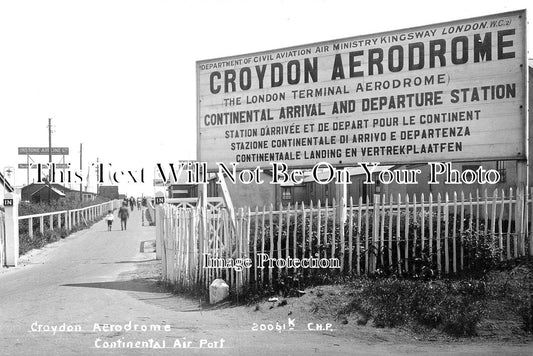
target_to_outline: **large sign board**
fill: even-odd
[[[240,168],[269,167],[270,161],[282,161],[293,167],[309,167],[321,161],[344,166],[366,161],[380,162],[384,164],[503,159],[524,159],[526,152],[526,11],[516,11],[471,19],[305,45],[296,47],[197,62],[198,124],[198,160],[207,162],[209,170],[217,170],[216,162],[238,162]]]
[[[21,155],[49,155],[50,150],[49,147],[18,147],[18,154]],[[52,152],[52,155],[69,155],[69,148],[67,147],[53,147],[51,148]]]

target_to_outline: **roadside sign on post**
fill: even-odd
[[[21,155],[49,155],[50,149],[47,147],[18,147],[18,154]],[[69,148],[67,147],[52,147],[51,150],[51,154],[54,155],[69,155]]]
[[[23,163],[19,163],[18,166],[19,169],[26,169],[30,168],[33,169],[37,169],[38,167],[38,163],[29,163],[31,164]],[[56,169],[69,169],[71,164],[67,163],[54,163]],[[48,163],[41,163],[41,169],[48,169]]]
[[[163,179],[157,178],[153,180],[153,186],[164,186],[165,183]]]
[[[165,201],[165,193],[162,191],[159,191],[155,192],[155,198],[154,200],[156,205],[159,204],[163,204]]]
[[[164,217],[164,207],[160,204],[163,204],[165,200],[165,193],[161,191],[157,191],[155,194],[155,205],[156,238],[156,259],[162,259],[162,247],[164,243],[163,237],[165,220]]]
[[[272,161],[282,161],[292,168],[308,168],[321,161],[340,167],[375,161],[385,164],[526,159],[527,83],[526,12],[522,10],[418,27],[300,45],[292,47],[197,61],[197,139],[198,161],[207,162],[207,171],[216,172],[219,168],[218,162],[237,162],[240,169],[259,167],[270,170]]]

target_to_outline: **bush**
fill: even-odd
[[[22,255],[26,254],[28,252],[33,249],[40,248],[46,245],[46,239],[39,233],[34,234],[34,236],[32,240],[27,233],[22,233],[24,234],[19,234],[19,254]]]
[[[518,313],[522,320],[522,327],[526,332],[533,333],[533,305],[531,304],[531,300],[526,300],[520,303],[517,309],[517,313]]]
[[[409,284],[404,281],[383,279],[384,280],[375,280],[364,288],[361,294],[363,300],[361,304],[363,312],[367,313],[373,317],[374,325],[378,327],[393,327],[404,324],[408,318],[408,305],[403,297],[408,293]]]
[[[435,328],[439,328],[448,333],[457,336],[466,336],[475,334],[476,324],[480,321],[483,316],[484,304],[486,297],[485,287],[483,282],[471,280],[465,281],[446,281],[439,283],[424,283],[415,293],[411,313],[414,319],[420,324]]]
[[[362,211],[360,231],[356,223],[344,225],[344,251],[341,244],[340,224],[331,218],[326,223],[323,213],[321,217],[320,230],[316,212],[312,219],[306,213],[306,220],[299,213],[295,222],[292,216],[287,227],[287,219],[283,215],[280,228],[280,216],[273,213],[271,226],[268,214],[265,219],[264,229],[259,229],[256,241],[251,241],[250,251],[253,251],[255,242],[259,248],[263,239],[266,253],[270,251],[270,235],[272,229],[273,241],[273,251],[277,255],[278,238],[282,249],[282,255],[285,256],[288,245],[290,257],[299,258],[310,256],[332,257],[332,252],[337,259],[344,255],[344,266],[348,265],[348,255],[352,254],[354,267],[351,273],[357,268],[355,264],[358,248],[360,253],[359,258],[360,268],[363,272],[371,258],[377,261],[374,273],[381,276],[396,276],[404,278],[414,278],[428,280],[443,276],[446,261],[452,270],[454,254],[459,265],[461,252],[463,256],[463,268],[458,274],[473,277],[482,276],[499,264],[501,252],[490,233],[485,234],[485,222],[478,224],[472,223],[470,216],[465,216],[464,220],[455,222],[455,251],[452,243],[453,229],[453,214],[446,218],[444,213],[440,212],[440,227],[437,213],[417,210],[415,214],[411,209],[409,213],[409,223],[406,227],[406,211],[400,211],[399,227],[397,223],[397,212],[395,212],[390,226],[390,211],[385,211],[379,223],[384,222],[383,228],[385,239],[377,249],[372,240],[373,235],[372,212],[367,220],[366,213]],[[322,277],[331,278],[338,275],[338,271],[320,270],[318,274],[314,273],[304,275],[303,281],[305,284],[314,283],[313,279]],[[353,236],[353,246],[350,252],[348,240],[349,235]],[[359,221],[358,212],[354,212],[353,221]],[[252,218],[250,232],[255,230],[255,222]],[[409,246],[406,246],[405,233],[407,228]],[[439,247],[437,237],[438,227],[441,234]],[[448,237],[443,236],[448,223]],[[445,257],[446,244],[448,249],[448,262]],[[369,220],[368,233],[364,223]],[[427,239],[432,235],[431,248]],[[407,257],[409,269],[404,268]],[[440,269],[437,263],[440,250]],[[426,237],[422,246],[422,233]],[[502,229],[506,229],[507,222],[504,222]],[[359,247],[355,242],[359,236]],[[392,241],[388,241],[388,236],[392,236]],[[393,262],[388,261],[390,254]],[[430,236],[430,224],[433,228]],[[368,237],[368,248],[365,242]],[[421,228],[424,219],[424,229]],[[490,219],[486,224],[491,225]],[[408,256],[404,255],[408,249]],[[396,239],[399,233],[400,240]],[[309,233],[311,223],[311,235]]]
[[[533,303],[531,290],[532,286],[530,281],[533,273],[533,262],[528,261],[524,262],[519,262],[519,265],[510,271],[496,271],[490,274],[487,279],[487,287],[489,298],[494,301],[503,301],[503,312],[515,314],[519,317],[522,323],[522,329],[529,333],[533,332]]]
[[[37,203],[27,202],[20,202],[18,211],[19,216],[39,214],[52,212],[61,211],[84,208],[87,207],[104,203],[110,200],[109,199],[97,196],[94,200],[81,202],[76,200],[72,200],[62,199],[51,201],[50,203],[44,202]]]
[[[52,231],[46,230],[43,235],[39,231],[35,231],[32,239],[27,232],[19,234],[19,254],[23,255],[33,249],[41,248],[50,243],[55,242],[66,237],[77,230],[74,229],[70,231],[64,228],[56,229]]]
[[[499,264],[501,251],[492,241],[492,237],[489,235],[485,235],[480,232],[483,228],[481,225],[480,231],[475,231],[475,229],[468,229],[463,234],[463,245],[466,265],[465,266],[465,272],[469,273],[472,276],[483,276],[488,272],[494,269]]]
[[[394,278],[369,278],[361,280],[359,287],[349,308],[372,317],[374,325],[378,327],[395,327],[411,322],[438,329],[455,336],[467,336],[475,334],[476,326],[484,314],[486,294],[484,282],[474,280],[429,282],[417,280],[398,279]]]

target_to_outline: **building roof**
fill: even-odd
[[[48,184],[44,183],[32,183],[23,187],[22,188],[22,192],[25,194],[32,195],[37,191],[38,191]],[[63,193],[79,193],[79,190],[74,190],[57,183],[52,183],[51,186],[54,189]],[[89,194],[95,194],[97,193],[83,191],[82,193]]]
[[[65,197],[65,194],[61,191],[52,186],[51,188],[50,186],[51,191],[62,197]],[[38,193],[42,190],[46,188],[48,188],[48,186],[44,185],[45,186],[41,186],[38,190],[34,191],[31,195],[32,196]]]
[[[119,188],[118,186],[112,186],[103,185],[99,186],[99,188],[100,192],[104,191],[105,192],[117,192],[118,194]]]
[[[31,184],[24,186],[23,186],[21,190],[23,195],[27,194],[27,195],[31,196],[35,192],[45,185],[44,183],[31,183]]]

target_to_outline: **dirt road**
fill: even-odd
[[[121,231],[117,220],[109,233],[103,221],[92,227],[22,258],[21,267],[0,272],[0,355],[116,355],[136,354],[151,355],[339,355],[428,354],[468,354],[477,355],[528,354],[531,350],[528,345],[484,345],[479,343],[437,344],[418,342],[409,335],[395,334],[393,338],[385,331],[351,328],[328,318],[315,319],[303,310],[291,307],[291,302],[285,308],[272,310],[265,302],[257,312],[251,307],[236,307],[217,309],[200,309],[198,302],[172,295],[161,289],[153,273],[159,264],[153,252],[141,252],[141,242],[154,240],[154,227],[141,226],[140,212],[135,210],[130,218],[127,231]]]

